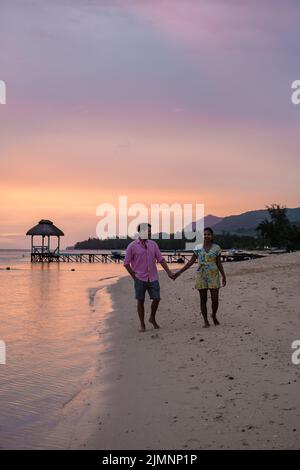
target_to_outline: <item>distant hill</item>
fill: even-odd
[[[210,214],[204,217],[204,227],[214,227],[215,225],[223,220],[223,219],[224,218],[213,215]],[[191,224],[187,225],[185,229],[187,231],[185,232],[193,231],[194,233],[196,226],[196,222],[192,222]]]
[[[215,224],[214,229],[216,233],[228,232],[241,233],[253,233],[260,222],[266,218],[269,219],[269,215],[267,209],[265,209],[250,211],[237,215],[233,215],[225,217],[219,222]],[[287,215],[290,221],[295,224],[300,223],[300,207],[296,208],[287,208]]]

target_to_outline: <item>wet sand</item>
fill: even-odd
[[[194,288],[194,267],[173,282],[164,273],[160,273],[162,299],[157,318],[162,329],[154,331],[150,324],[147,333],[139,333],[131,278],[122,278],[111,289],[114,311],[107,322],[106,337],[109,343],[101,376],[102,413],[97,412],[96,404],[92,414],[97,413],[98,431],[82,445],[86,448],[113,449],[295,449],[300,447],[300,402],[299,387],[300,367],[291,363],[291,342],[300,338],[300,300],[299,295],[300,253],[275,255],[265,259],[225,264],[228,281],[227,287],[221,289],[219,317],[221,325],[203,329],[199,311],[199,294]],[[147,298],[146,305],[148,313],[150,304]]]

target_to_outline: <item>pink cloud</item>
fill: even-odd
[[[192,47],[199,48],[199,47],[230,46],[242,47],[246,45],[257,45],[261,48],[271,47],[281,41],[281,34],[287,33],[292,28],[297,28],[297,18],[295,14],[299,11],[299,7],[292,1],[287,1],[284,6],[279,0],[272,1],[272,14],[270,14],[270,3],[256,0],[248,2],[233,0],[224,1],[216,0],[154,0],[150,1],[146,0],[129,0],[128,5],[134,13],[142,16],[147,19],[162,32]]]

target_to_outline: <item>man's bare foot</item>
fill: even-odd
[[[217,318],[215,317],[217,316],[212,315],[212,318],[215,326],[216,325],[217,327],[217,325],[221,325],[220,324]]]
[[[203,328],[207,328],[211,326],[210,325],[208,322],[204,322],[206,323],[203,325]]]
[[[145,332],[146,331],[146,327],[145,324],[142,324],[139,330],[139,332]]]
[[[155,319],[156,318],[152,318],[150,315],[149,322],[153,325],[154,329],[159,329],[160,327],[157,323]]]

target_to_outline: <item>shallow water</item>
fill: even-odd
[[[105,346],[101,341],[101,325],[111,310],[110,299],[105,287],[126,273],[121,264],[92,264],[70,263],[30,264],[28,252],[6,252],[0,251],[0,339],[6,342],[6,365],[0,364],[0,449],[47,448],[66,448],[71,444],[74,424],[80,413],[80,399],[77,408],[71,407],[72,417],[68,416],[69,403],[87,390],[93,380],[95,368],[99,366]],[[11,269],[5,270],[8,265]]]

